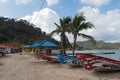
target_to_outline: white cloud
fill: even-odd
[[[46,31],[44,32],[49,33],[56,29],[56,27],[54,23],[58,23],[59,25],[59,15],[54,11],[48,8],[46,8],[42,9],[43,10],[33,12],[33,14],[32,15],[28,15],[24,17],[20,18],[26,20],[36,25],[36,27],[38,27],[42,29],[42,31]],[[58,40],[60,40],[60,37],[58,35],[54,35],[53,37]]]
[[[118,9],[106,12],[107,13],[103,14],[98,10],[100,9],[88,7],[84,7],[78,12],[82,12],[86,13],[84,14],[86,17],[88,21],[92,22],[95,26],[96,28],[91,30],[85,31],[83,32],[86,33],[95,37],[95,39],[99,40],[112,41],[120,41],[120,35],[119,37],[120,31],[120,19],[119,21],[120,17],[120,10]]]
[[[26,4],[32,1],[30,0],[16,0],[16,3],[19,4]]]
[[[100,7],[100,6],[108,4],[111,0],[80,0],[82,4],[92,5],[95,6]]]
[[[4,3],[8,2],[8,0],[0,0],[0,3]]]
[[[32,1],[30,0],[13,0],[17,3],[15,4],[26,4]],[[10,1],[14,1],[12,0],[0,0],[0,3],[6,3]]]
[[[95,26],[95,29],[90,29],[86,31],[83,31],[84,33],[92,36],[97,40],[112,41],[110,42],[115,41],[120,41],[120,35],[119,37],[120,31],[120,10],[118,9],[110,11],[109,11],[105,13],[104,14],[100,12],[98,8],[84,7],[80,9],[79,12],[84,12],[84,14],[86,17],[87,21],[88,21],[92,22]],[[42,31],[44,31],[48,33],[49,33],[55,29],[56,29],[56,25],[55,27],[54,22],[58,23],[59,25],[59,15],[54,11],[48,8],[45,8],[39,11],[34,12],[33,15],[28,15],[22,18],[23,19],[30,21],[30,22],[35,24],[38,27],[42,29]],[[69,38],[70,41],[73,42],[73,37],[70,33],[69,35],[67,34]],[[53,37],[57,39],[57,40],[61,40],[60,39],[58,35]],[[79,36],[77,40],[80,41],[84,39],[80,37]]]
[[[31,15],[28,15],[22,18],[22,19],[27,20],[36,25],[36,26],[40,28],[44,31],[48,33],[49,33],[55,29],[56,29],[56,26],[54,25],[55,21],[57,23],[59,23],[59,15],[54,11],[48,8],[45,8],[39,11],[34,12],[33,15],[29,16]]]
[[[26,20],[29,22],[31,21],[32,17],[33,16],[28,15],[26,16],[21,18],[21,19]]]
[[[46,0],[48,6],[51,6],[56,4],[60,1],[56,0]]]

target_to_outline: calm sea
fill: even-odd
[[[75,50],[75,53],[93,53],[95,55],[109,58],[120,61],[120,50]],[[107,53],[111,52],[115,54],[101,54],[106,52]],[[68,50],[65,52],[69,53],[72,53],[72,50]]]

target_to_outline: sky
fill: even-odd
[[[1,16],[18,19],[23,19],[29,21],[29,22],[35,24],[37,28],[38,27],[40,28],[47,33],[49,33],[52,31],[56,29],[56,27],[54,24],[54,23],[58,23],[59,25],[59,19],[61,19],[64,17],[70,16],[72,18],[77,14],[84,12],[84,16],[86,17],[86,20],[94,24],[95,28],[82,31],[84,33],[93,36],[95,40],[102,40],[108,42],[120,42],[120,4],[120,0],[0,0],[0,16]],[[67,35],[69,38],[70,42],[73,42],[73,37],[71,34],[67,34]],[[54,35],[53,37],[58,40],[60,40],[59,36],[58,35]],[[84,38],[78,37],[77,41],[81,41],[85,40]]]

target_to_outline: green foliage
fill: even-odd
[[[73,35],[74,39],[73,43],[74,41],[73,46],[73,54],[74,56],[74,51],[76,47],[76,44],[77,36],[81,36],[82,37],[90,40],[94,42],[95,44],[95,42],[94,38],[88,35],[81,33],[81,31],[93,28],[95,26],[91,23],[86,21],[85,16],[84,17],[83,13],[79,13],[81,14],[75,16],[72,21],[70,25],[71,27],[70,26],[70,31]]]
[[[28,22],[24,20],[18,20],[2,17],[0,17],[0,42],[3,43],[15,43],[26,44],[30,44],[35,41],[38,41],[39,39],[40,38],[44,38],[42,37],[47,35],[46,34],[45,32],[42,32],[40,28],[36,28],[33,24],[31,24]]]
[[[4,35],[0,33],[0,43],[3,43],[4,41],[8,41],[8,38]]]
[[[57,34],[60,36],[61,40],[61,47],[64,51],[68,46],[72,46],[71,45],[65,33],[68,32],[69,32],[69,25],[71,21],[71,18],[69,17],[64,17],[66,18],[60,19],[60,24],[59,26],[56,22],[55,24],[57,28],[50,33],[50,36],[56,33]]]
[[[82,42],[78,41],[77,43],[78,47],[82,47],[82,49],[89,49],[87,50],[91,49],[89,50],[94,49],[120,49],[120,42],[115,42],[113,43],[101,41],[96,41],[96,45],[94,45],[89,41],[80,41]]]

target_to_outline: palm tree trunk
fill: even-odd
[[[61,45],[62,49],[64,49],[63,38],[61,36]]]
[[[76,41],[77,37],[78,36],[74,35],[74,39],[73,48],[73,57],[75,53]]]
[[[62,34],[61,41],[62,45],[61,43],[62,49],[62,54],[65,55],[67,55],[65,53],[65,49],[64,40],[64,36]]]

